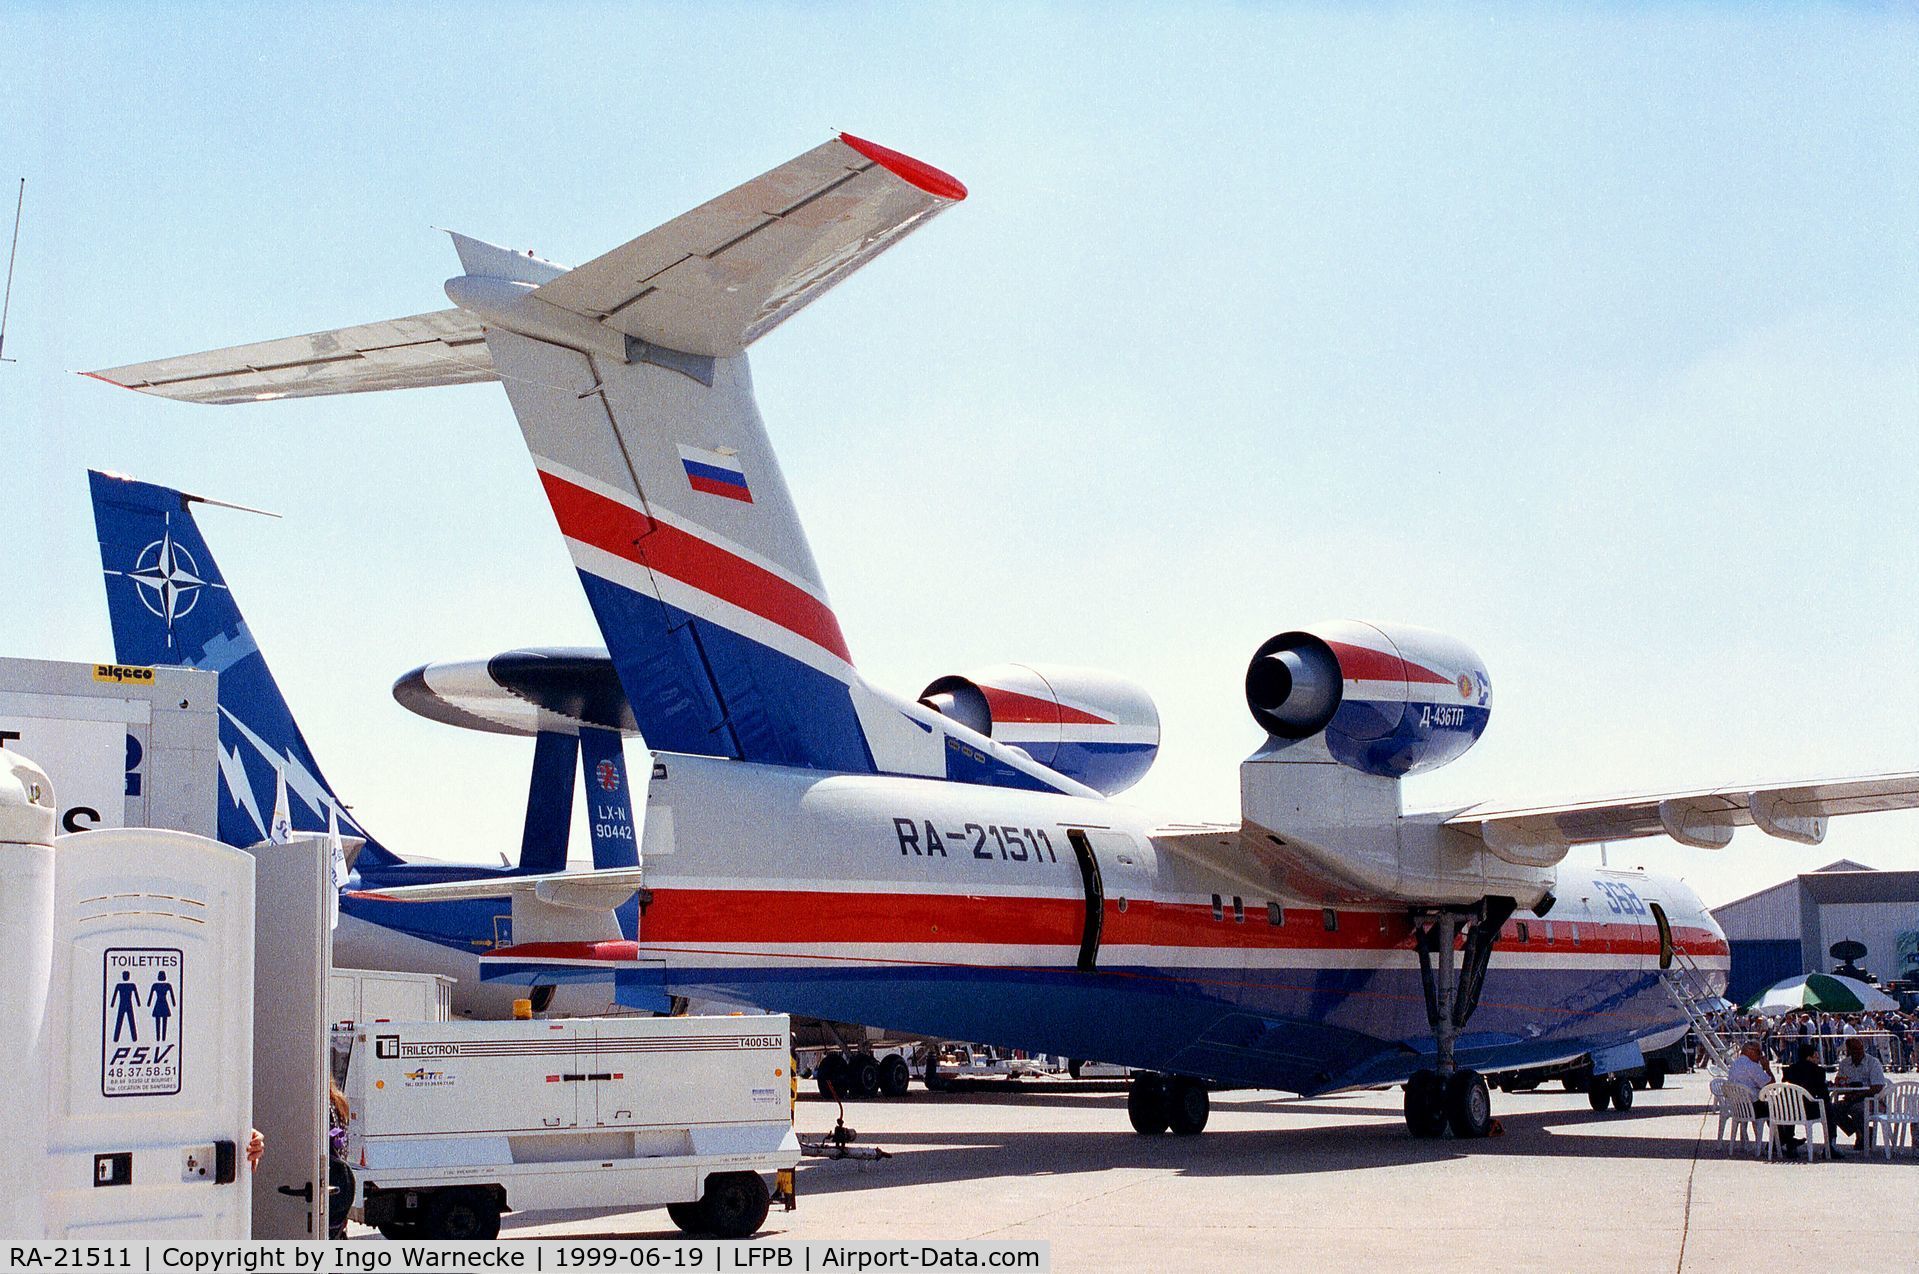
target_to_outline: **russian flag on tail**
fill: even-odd
[[[753,499],[741,463],[735,453],[713,451],[681,444],[678,449],[689,484],[695,491],[751,503]]]

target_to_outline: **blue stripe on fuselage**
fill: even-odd
[[[582,570],[579,574],[639,728],[650,749],[853,773],[873,773],[875,768],[846,683],[731,630]]]
[[[646,744],[652,751],[726,757],[759,763],[858,774],[881,772],[867,744],[848,683],[742,634],[585,571],[578,572]],[[945,777],[954,782],[1045,792],[1068,790],[1069,786],[1023,770],[949,735],[944,736]]]
[[[1431,1041],[1417,969],[1232,971],[1216,969],[1121,968],[1089,975],[1075,971],[943,966],[827,967],[796,964],[774,968],[668,968],[667,981],[673,993],[755,1004],[765,1009],[1202,1077],[1217,1082],[1312,1093],[1361,1084],[1396,1082],[1430,1062]],[[1495,969],[1489,974],[1481,1004],[1458,1048],[1459,1063],[1488,1071],[1532,1065],[1630,1041],[1681,1022],[1652,970]],[[1224,973],[1233,974],[1229,991],[1218,991]]]

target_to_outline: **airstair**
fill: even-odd
[[[1717,1029],[1707,1005],[1721,999],[1703,972],[1689,955],[1675,950],[1671,967],[1661,971],[1661,980],[1674,1004],[1685,1014],[1695,1035],[1715,1068],[1722,1073],[1730,1066],[1734,1047]]]

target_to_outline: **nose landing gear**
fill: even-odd
[[[1490,896],[1471,908],[1441,908],[1414,914],[1416,941],[1428,1018],[1436,1044],[1435,1067],[1415,1072],[1405,1086],[1405,1116],[1409,1131],[1417,1138],[1437,1138],[1449,1127],[1457,1139],[1485,1137],[1492,1126],[1489,1091],[1481,1074],[1469,1068],[1458,1068],[1453,1057],[1456,1040],[1476,1009],[1493,946],[1501,927],[1517,907],[1515,899]]]

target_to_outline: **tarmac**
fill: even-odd
[[[1718,1271],[1730,1268],[1885,1272],[1919,1267],[1919,1153],[1862,1161],[1849,1138],[1840,1139],[1844,1162],[1773,1163],[1718,1148],[1703,1073],[1640,1093],[1632,1111],[1595,1113],[1584,1096],[1552,1084],[1532,1094],[1493,1094],[1501,1135],[1475,1142],[1413,1140],[1404,1129],[1398,1089],[1297,1100],[1259,1092],[1215,1093],[1210,1125],[1199,1137],[1140,1137],[1130,1131],[1119,1086],[1039,1082],[1004,1091],[931,1094],[847,1104],[846,1122],[892,1157],[878,1162],[803,1160],[797,1211],[771,1213],[762,1235],[800,1240],[903,1239],[1046,1240],[1057,1271],[1372,1267],[1399,1270]],[[663,1209],[618,1213],[545,1213],[506,1217],[501,1238],[609,1236],[677,1238]],[[803,1093],[795,1120],[802,1134],[826,1132],[834,1124],[834,1105]]]

